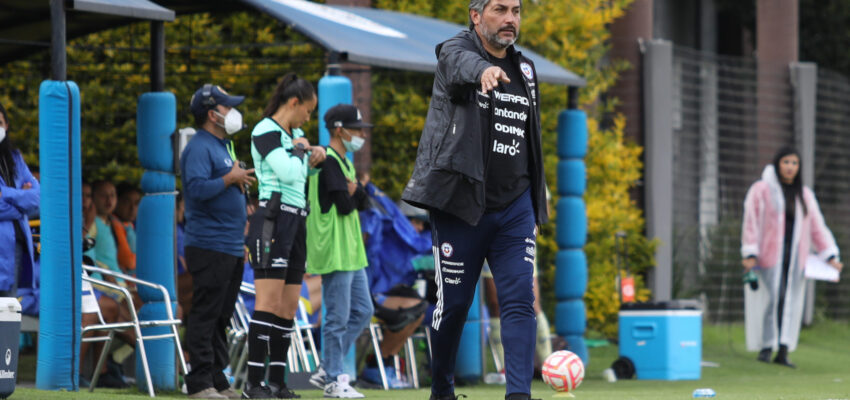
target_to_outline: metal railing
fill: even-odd
[[[741,222],[744,198],[750,185],[760,178],[763,169],[780,147],[799,143],[795,118],[798,111],[789,66],[758,65],[754,58],[722,56],[675,46],[673,53],[673,244],[673,297],[700,297],[706,302],[709,321],[735,321],[743,319],[743,293],[740,248]],[[815,191],[828,224],[842,249],[850,250],[850,185],[850,137],[841,131],[850,118],[850,79],[829,71],[819,71],[817,82],[815,144]],[[816,283],[816,312],[832,318],[847,319],[850,315],[850,283],[846,277],[843,283]]]

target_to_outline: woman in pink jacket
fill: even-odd
[[[745,312],[747,347],[749,351],[759,350],[758,361],[769,362],[773,350],[779,350],[772,362],[794,368],[788,357],[788,352],[796,349],[802,317],[805,283],[804,269],[807,257],[812,252],[835,268],[840,270],[839,252],[834,237],[826,225],[813,192],[801,182],[800,154],[792,148],[784,148],[777,153],[772,165],[767,165],[762,174],[762,178],[751,186],[745,199],[741,252],[745,271],[754,271],[758,278],[757,290],[745,285]]]

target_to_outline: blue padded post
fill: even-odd
[[[588,282],[587,262],[583,249],[586,242],[587,230],[587,218],[583,197],[586,184],[584,158],[587,152],[588,135],[586,114],[582,110],[572,109],[562,111],[558,119],[558,153],[560,160],[558,166],[558,191],[560,199],[557,205],[557,217],[556,240],[560,249],[556,257],[555,294],[558,302],[556,306],[555,325],[557,333],[567,339],[569,349],[578,355],[587,366],[589,356],[583,337],[586,326],[586,316],[583,298]]]
[[[471,382],[481,379],[483,367],[482,362],[482,328],[481,324],[484,323],[481,313],[480,296],[481,283],[479,282],[476,287],[472,303],[468,311],[466,321],[463,328],[456,358],[456,364],[454,374],[458,377]]]
[[[585,254],[582,250],[578,249],[560,250],[556,256],[556,265],[563,266],[563,268],[557,268],[555,275],[555,294],[556,298],[565,298],[570,299],[581,298],[586,291],[588,279],[587,262]]]
[[[586,241],[587,229],[587,223],[585,205],[582,197],[561,193],[561,196],[556,207],[557,213],[557,217],[556,240],[560,248],[565,249],[577,248],[581,249],[584,245]]]
[[[329,145],[330,137],[329,131],[325,125],[324,116],[327,110],[340,103],[352,104],[352,84],[348,77],[337,75],[326,75],[320,79],[318,84],[319,134],[319,144],[325,146]],[[353,160],[352,152],[346,155]]]
[[[82,215],[80,146],[80,95],[78,86],[72,81],[43,81],[40,87],[39,100],[39,137],[41,181],[41,275],[40,319],[36,387],[42,390],[78,390],[81,313]]]
[[[140,287],[139,294],[145,304],[139,312],[140,319],[153,320],[167,319],[166,305],[176,314],[175,267],[175,228],[176,224],[175,203],[175,182],[171,136],[176,128],[176,98],[171,92],[151,92],[140,95],[137,108],[137,144],[140,163],[145,170],[141,183],[141,188],[144,194],[139,206],[136,225],[137,235],[137,277],[166,286],[172,304],[165,304],[161,292]],[[145,342],[147,358],[154,390],[176,390],[176,348],[171,340],[154,340]],[[136,380],[140,390],[147,390],[141,359],[141,354],[137,351],[136,370]],[[144,336],[168,333],[168,328],[143,328]]]

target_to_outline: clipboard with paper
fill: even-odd
[[[840,275],[840,271],[828,263],[823,261],[815,255],[811,254],[807,258],[804,274],[807,279],[819,280],[833,282],[839,282]]]

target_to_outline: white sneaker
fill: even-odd
[[[337,381],[328,383],[324,389],[324,397],[329,398],[365,398],[365,395],[357,391],[349,385],[350,377],[346,374],[342,374],[337,377]]]
[[[310,384],[311,384],[319,389],[324,389],[327,383],[327,375],[324,369],[320,365],[318,369],[314,374],[312,374],[309,380]]]

